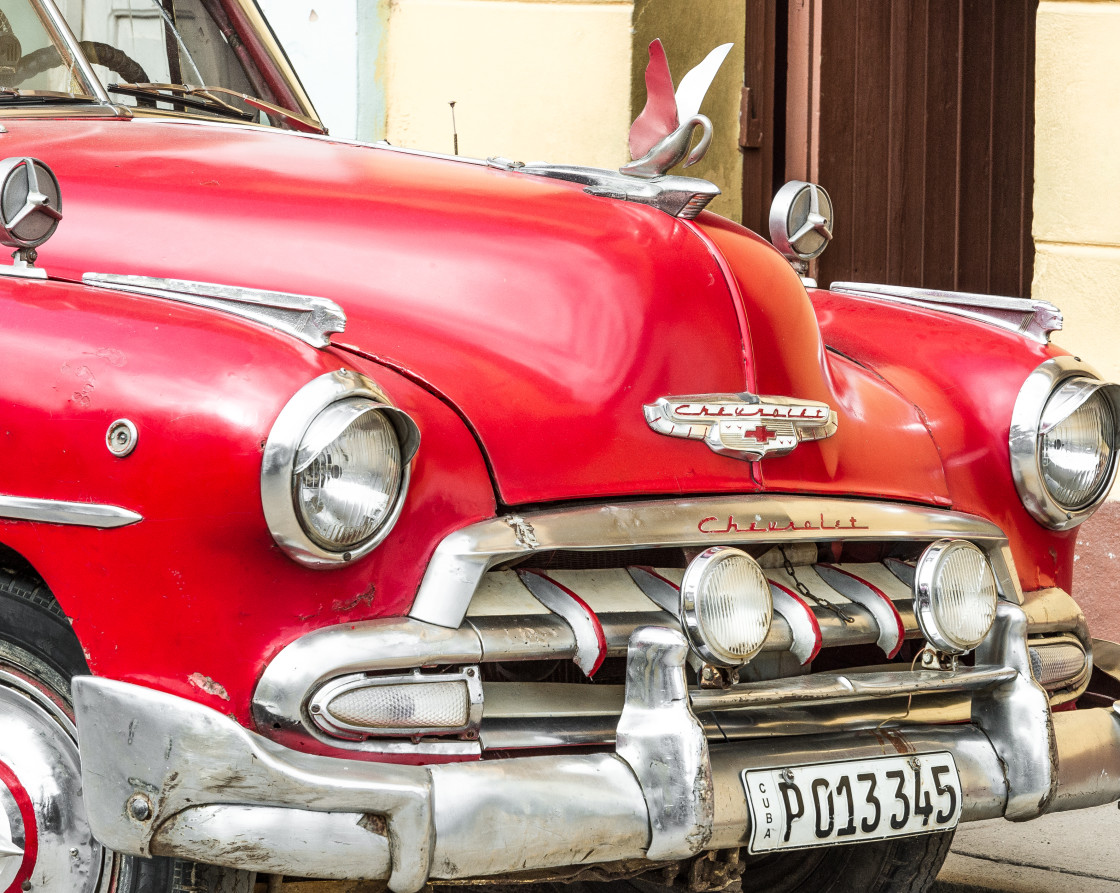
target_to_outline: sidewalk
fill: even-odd
[[[1092,809],[1046,816],[1032,822],[1014,823],[999,819],[962,825],[957,831],[951,853],[939,876],[933,893],[1094,893],[1120,893],[1120,812],[1115,803]]]

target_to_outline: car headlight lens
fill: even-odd
[[[761,649],[771,626],[773,608],[769,584],[757,562],[741,550],[729,547],[713,547],[698,555],[686,569],[681,586],[681,618],[693,649],[706,662],[722,666],[737,666],[745,663]]]
[[[331,405],[317,416],[308,429],[297,453],[293,483],[295,500],[303,527],[311,538],[324,548],[338,551],[354,546],[374,535],[388,516],[400,491],[402,476],[400,445],[392,425],[370,400],[351,398]]]
[[[369,379],[345,369],[319,376],[298,391],[280,413],[265,444],[261,476],[262,504],[271,535],[284,551],[297,562],[313,567],[331,567],[362,557],[384,540],[399,517],[408,488],[411,461],[419,445],[419,431],[408,415],[390,404],[385,394]]]
[[[1067,530],[1083,522],[1102,504],[1116,476],[1120,443],[1120,385],[1104,382],[1088,367],[1074,357],[1057,357],[1040,364],[1026,379],[1016,400],[1011,419],[1009,443],[1011,471],[1023,505],[1037,521],[1052,529]]]
[[[1069,402],[1082,396],[1086,386],[1086,379],[1075,379],[1058,389],[1048,401],[1042,417],[1040,466],[1046,488],[1051,496],[1061,507],[1074,511],[1087,507],[1099,495],[1113,465],[1112,443],[1115,435],[1115,420],[1103,391],[1097,388],[1067,416]],[[1047,420],[1051,413],[1061,418],[1048,427]]]
[[[961,540],[941,540],[928,547],[919,559],[916,567],[914,587],[916,615],[923,634],[935,648],[945,653],[962,654],[972,650],[986,637],[994,621],[998,594],[994,573],[984,553],[971,543]]]

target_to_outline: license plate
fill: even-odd
[[[751,835],[748,850],[753,853],[806,848],[920,834],[953,829],[960,819],[962,800],[959,776],[951,753],[942,752],[743,771],[742,776],[751,818]]]

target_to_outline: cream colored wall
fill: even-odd
[[[694,167],[675,171],[713,180],[724,192],[711,208],[736,219],[740,216],[742,167],[738,144],[739,87],[743,76],[742,34],[746,0],[510,0],[391,0],[388,30],[386,72],[387,107],[386,136],[395,145],[449,153],[453,149],[450,101],[454,101],[460,154],[478,157],[500,155],[521,161],[542,160],[615,169],[629,159],[626,142],[630,123],[645,103],[644,71],[652,38],[663,38],[676,82],[718,44],[730,41],[736,44],[717,76],[702,109],[715,123],[715,136],[706,158]]]
[[[1034,233],[1036,256],[1032,296],[1055,303],[1063,310],[1065,327],[1053,340],[1093,364],[1104,377],[1120,382],[1120,0],[1081,2],[1074,0],[1048,0],[1040,4],[1037,23]]]
[[[478,157],[497,155],[524,161],[540,160],[615,168],[627,160],[626,137],[630,121],[631,0],[393,0],[390,10],[387,46],[387,139],[396,145],[450,153],[452,149],[452,118],[449,103],[454,100],[460,154]]]

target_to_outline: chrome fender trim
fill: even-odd
[[[0,518],[89,527],[97,529],[112,529],[132,525],[144,519],[139,513],[117,506],[89,503],[0,495]]]

